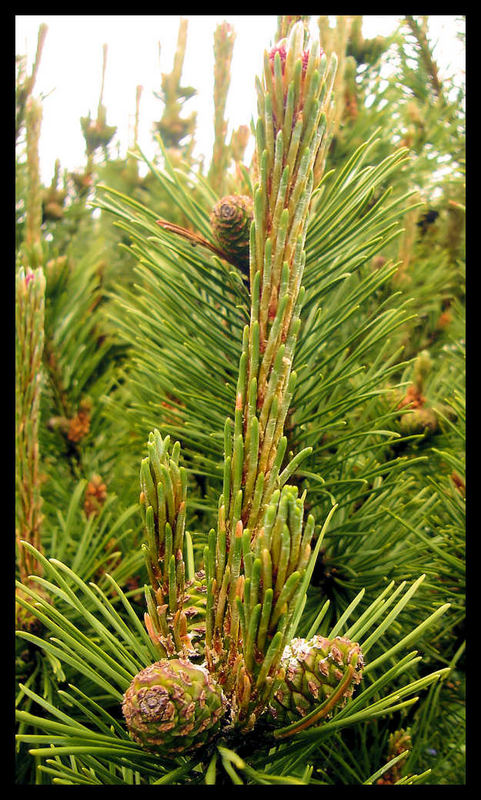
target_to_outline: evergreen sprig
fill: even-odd
[[[24,685],[21,690],[43,710],[42,716],[23,711],[18,711],[18,720],[35,725],[42,733],[19,733],[19,740],[33,745],[32,754],[49,760],[60,774],[63,754],[80,759],[80,764],[99,763],[94,772],[102,782],[108,782],[107,773],[112,770],[111,782],[136,783],[135,776],[121,769],[127,766],[139,774],[136,781],[152,783],[172,774],[173,767],[183,768],[195,779],[196,762],[180,756],[173,761],[167,757],[152,756],[130,740],[120,720],[117,702],[137,671],[157,657],[157,652],[128,599],[112,578],[106,576],[117,592],[127,613],[127,624],[95,584],[87,585],[69,567],[55,559],[47,559],[35,552],[43,566],[45,577],[35,581],[61,604],[57,608],[45,599],[45,594],[33,589],[27,589],[28,600],[20,601],[43,621],[52,636],[48,639],[24,632],[20,637],[59,659],[66,670],[70,668],[86,682],[83,690],[76,681],[69,691],[59,690],[58,707]],[[274,774],[282,775],[285,764],[306,756],[321,741],[327,740],[339,730],[410,707],[422,689],[448,672],[449,668],[435,671],[419,679],[404,681],[419,659],[414,650],[397,659],[393,667],[386,668],[382,666],[396,652],[406,652],[446,609],[445,605],[385,651],[382,638],[418,589],[421,579],[407,589],[403,585],[387,587],[369,608],[352,623],[355,605],[329,633],[331,637],[349,622],[345,635],[360,636],[361,645],[367,654],[375,642],[380,655],[368,664],[373,675],[364,691],[320,727],[301,731],[288,743],[277,743],[269,759],[277,764]],[[71,622],[66,613],[70,606],[84,611],[84,624]],[[247,759],[255,772],[258,758],[262,764],[263,755],[254,756],[259,747],[257,740],[253,752]],[[86,612],[85,598],[91,603],[93,612]],[[249,778],[257,783],[257,776],[247,771]],[[273,747],[268,736],[265,748]]]
[[[187,21],[181,21],[173,73],[161,76],[167,113],[157,155],[149,160],[138,150],[113,161],[106,145],[71,184],[57,162],[51,186],[43,190],[38,177],[39,106],[29,97],[28,163],[20,164],[17,191],[19,263],[42,265],[46,279],[44,359],[32,372],[45,375],[39,412],[32,416],[39,444],[35,486],[42,486],[42,537],[18,542],[30,566],[19,564],[18,611],[34,623],[20,631],[16,651],[19,781],[68,785],[347,785],[450,783],[464,780],[464,546],[465,470],[462,90],[440,81],[428,38],[428,18],[411,18],[390,38],[363,39],[361,17],[338,17],[334,30],[320,17],[321,49],[308,43],[308,17],[278,18],[279,41],[264,57],[264,74],[257,84],[256,152],[250,170],[240,164],[241,142],[226,145],[222,106],[228,89],[228,69],[218,75],[217,144],[236,161],[235,172],[216,175],[252,216],[249,270],[238,255],[250,242],[220,243],[213,210],[220,192],[191,156],[195,119],[180,119],[181,103],[195,91],[180,85]],[[134,708],[152,711],[167,689],[196,750],[177,754],[160,732],[155,755],[146,736],[137,744],[122,705],[140,689]],[[189,695],[185,657],[195,681],[210,673],[223,720],[214,740],[187,729],[196,712],[178,700]],[[18,336],[26,393],[33,387],[24,338]],[[96,215],[86,206],[87,188],[99,176]],[[100,92],[97,133],[111,137]],[[178,144],[186,130],[191,135],[183,159]],[[156,677],[151,696],[139,673]],[[142,458],[139,504],[135,464]],[[203,707],[213,699],[201,693],[194,704]],[[231,40],[215,69],[230,59]],[[135,159],[149,167],[144,178]]]

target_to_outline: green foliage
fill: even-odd
[[[16,654],[17,783],[59,785],[284,785],[464,784],[465,457],[464,90],[450,79],[440,80],[427,32],[427,18],[406,18],[390,38],[363,39],[360,17],[339,17],[333,29],[325,16],[318,23],[323,48],[337,54],[336,101],[314,170],[318,180],[308,209],[299,329],[292,370],[297,377],[284,427],[275,486],[306,510],[313,551],[289,610],[289,635],[343,637],[359,643],[365,662],[362,681],[352,697],[315,725],[278,737],[261,716],[253,734],[231,731],[193,755],[151,755],[129,737],[121,711],[122,697],[136,673],[164,656],[143,615],[155,620],[154,591],[169,588],[169,563],[158,560],[159,530],[150,538],[147,561],[141,546],[149,532],[145,511],[157,501],[138,480],[140,460],[152,452],[154,430],[182,446],[182,565],[201,587],[224,575],[215,528],[237,472],[228,472],[232,432],[240,433],[236,404],[249,351],[246,336],[258,285],[252,260],[250,279],[220,252],[210,218],[221,187],[254,199],[254,247],[266,232],[260,211],[270,145],[260,124],[255,128],[259,152],[248,167],[235,157],[234,139],[227,146],[223,115],[234,36],[226,25],[217,30],[217,160],[207,178],[192,156],[196,119],[180,115],[195,89],[180,85],[188,22],[182,20],[172,73],[162,75],[156,156],[149,160],[136,145],[127,156],[112,158],[108,146],[114,132],[100,97],[97,119],[81,117],[88,152],[84,172],[62,174],[58,163],[50,187],[32,187],[34,145],[22,140],[46,29],[41,27],[36,63],[29,79],[21,58],[17,65],[17,268],[42,266],[46,281],[38,433],[38,467],[32,487],[42,510],[39,540],[23,545],[36,572],[27,580],[18,564],[18,608],[36,625],[19,630]],[[245,536],[241,545],[249,594],[241,609],[247,630],[266,594]],[[279,17],[277,30],[288,37],[298,17]],[[392,750],[395,733],[409,731],[408,749]],[[272,57],[273,107],[282,59]],[[172,590],[163,612],[170,626],[177,603]],[[433,424],[415,428],[415,411],[427,411]],[[269,119],[269,105],[259,93],[259,115]],[[184,577],[178,571],[175,584],[181,593]],[[226,512],[236,521],[234,500]],[[207,627],[214,606],[207,600]]]

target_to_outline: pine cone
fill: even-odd
[[[243,195],[230,195],[222,198],[214,207],[211,216],[212,229],[218,243],[227,256],[248,276],[249,272],[249,252],[250,228],[253,217],[253,202],[250,197]]]
[[[342,706],[352,694],[355,686],[360,682],[364,663],[359,645],[341,637],[336,637],[331,641],[317,634],[310,640],[295,638],[285,649],[280,667],[285,670],[285,677],[273,697],[269,710],[278,725],[288,725],[299,720],[331,696],[339,684],[354,655],[358,655],[351,680],[335,705]]]
[[[163,659],[144,669],[136,675],[124,696],[122,709],[131,737],[148,751],[160,753],[182,753],[199,748],[209,742],[220,729],[221,721],[226,709],[223,693],[204,667],[194,665],[186,659]]]
[[[438,428],[438,420],[436,415],[432,409],[424,407],[417,408],[412,411],[405,414],[401,417],[400,424],[401,431],[404,435],[421,434],[423,433],[427,436],[436,432]]]

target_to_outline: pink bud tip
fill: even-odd
[[[285,63],[287,57],[287,53],[285,45],[282,45],[273,47],[269,54],[269,59],[271,63],[271,68],[274,72],[274,61],[276,53],[279,53],[281,61],[282,73],[284,73]]]

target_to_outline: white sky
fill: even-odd
[[[16,54],[27,56],[27,68],[30,73],[35,55],[39,25],[45,23],[48,29],[34,91],[35,96],[44,95],[40,156],[43,183],[49,183],[53,175],[55,159],[60,158],[61,168],[75,169],[85,164],[85,145],[80,126],[80,117],[90,113],[95,119],[100,91],[103,45],[108,44],[107,64],[103,98],[107,111],[107,124],[117,126],[115,142],[120,141],[120,155],[124,156],[132,142],[136,87],[140,84],[143,88],[140,106],[139,143],[146,155],[151,156],[156,150],[151,133],[152,123],[162,116],[162,103],[152,93],[160,90],[161,72],[171,72],[176,45],[180,15],[16,15]],[[197,88],[197,94],[185,104],[184,116],[197,111],[196,155],[204,155],[208,164],[213,145],[213,36],[215,28],[224,20],[231,24],[236,32],[229,90],[225,116],[229,121],[228,138],[232,129],[249,122],[256,113],[255,76],[261,72],[264,49],[272,44],[277,25],[276,15],[184,15],[188,20],[187,46],[181,85]],[[456,38],[456,31],[465,28],[454,15],[431,15],[430,30],[436,44],[435,53],[442,76],[464,71],[464,48]],[[375,16],[363,17],[363,33],[366,38],[392,33],[400,18],[393,15]],[[317,15],[312,19],[313,33],[317,31]]]

